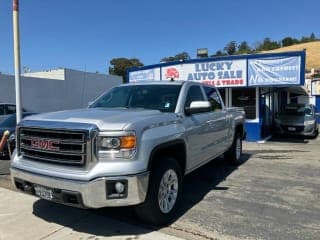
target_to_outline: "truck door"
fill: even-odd
[[[210,136],[210,150],[207,157],[208,159],[219,155],[226,150],[227,145],[229,138],[229,131],[230,127],[227,120],[227,113],[225,109],[220,96],[217,90],[213,87],[209,87],[205,86],[204,89],[208,100],[211,104],[211,108],[209,124]]]
[[[184,120],[184,124],[186,132],[186,138],[188,146],[188,154],[187,169],[191,169],[195,167],[205,160],[207,155],[210,150],[209,149],[211,142],[211,131],[208,123],[211,119],[211,112],[204,112],[200,113],[193,114],[189,116],[185,116]],[[192,101],[204,101],[206,100],[200,85],[191,85],[187,91],[184,107],[189,107]]]

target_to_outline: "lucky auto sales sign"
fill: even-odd
[[[168,80],[172,79],[175,80],[184,80],[199,81],[218,87],[241,87],[246,86],[246,82],[247,70],[246,60],[226,60],[224,61],[201,62],[192,64],[182,64],[162,67],[162,80]]]

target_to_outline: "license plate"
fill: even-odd
[[[53,189],[48,188],[40,185],[34,185],[35,194],[39,197],[47,200],[52,200],[53,198],[54,192],[53,194]]]
[[[296,131],[296,128],[294,127],[288,127],[288,130],[291,131]]]

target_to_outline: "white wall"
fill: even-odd
[[[30,111],[41,112],[46,112],[73,109],[87,107],[89,101],[93,100],[105,91],[113,87],[122,83],[122,78],[118,76],[114,76],[102,74],[89,73],[85,72],[68,69],[65,69],[65,80],[60,80],[58,81],[50,79],[29,77],[22,77],[21,80],[22,102],[23,107]],[[14,76],[0,74],[0,102],[8,102],[15,103]]]

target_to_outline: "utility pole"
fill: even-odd
[[[13,0],[13,24],[14,44],[14,59],[15,79],[15,86],[16,106],[16,115],[17,125],[21,120],[22,116],[21,97],[21,93],[20,82],[21,84],[20,77],[21,73],[20,60],[20,46],[19,25],[19,0]]]

